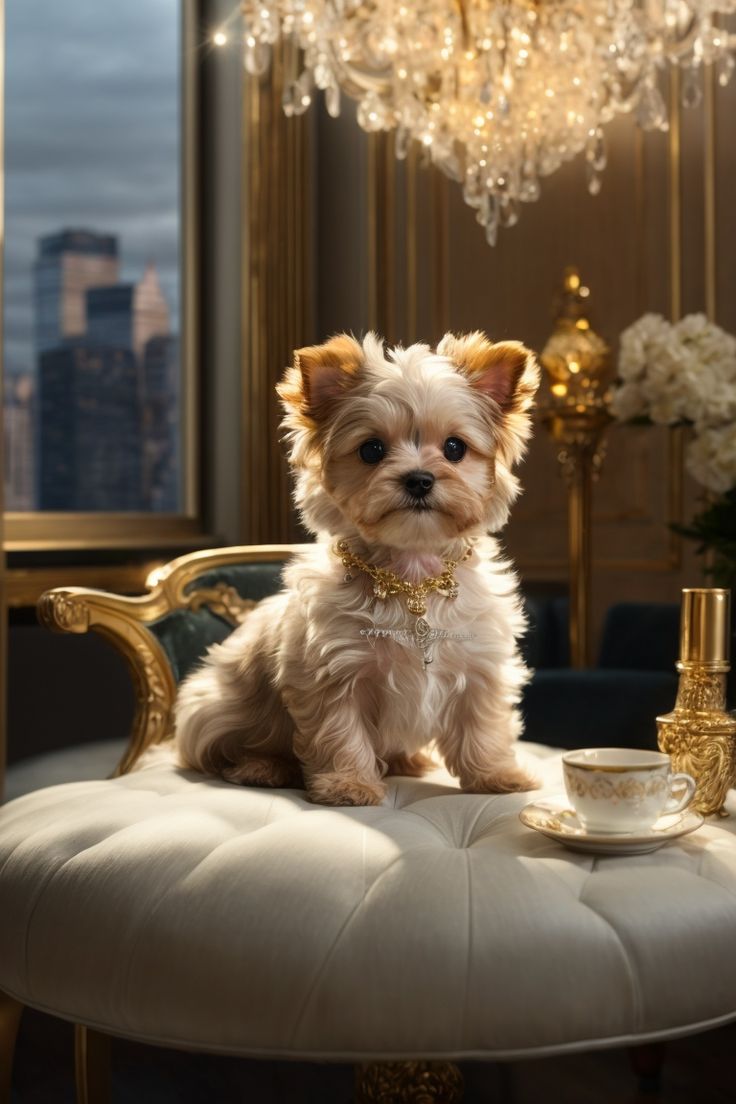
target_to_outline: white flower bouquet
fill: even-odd
[[[709,503],[689,526],[677,530],[700,541],[700,552],[710,547],[717,553],[713,573],[728,585],[736,581],[736,338],[708,320],[704,314],[692,314],[673,324],[656,314],[646,314],[621,334],[618,368],[619,381],[611,396],[611,413],[620,421],[692,426],[692,434],[686,448],[685,463],[689,472],[700,485],[721,498]]]

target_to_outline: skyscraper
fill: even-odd
[[[62,343],[64,339],[84,334],[87,329],[86,296],[88,287],[115,284],[119,277],[118,241],[114,235],[106,235],[83,229],[67,229],[40,239],[38,256],[34,265],[35,341],[37,355]]]
[[[139,358],[143,358],[146,346],[151,338],[170,335],[169,309],[160,284],[157,270],[154,262],[148,262],[142,279],[135,285],[133,350]]]
[[[142,361],[146,344],[151,337],[168,335],[170,331],[168,306],[162,292],[155,264],[149,263],[141,280],[133,284],[115,284],[111,286],[93,286],[86,291],[87,315],[87,334],[92,341],[118,347],[132,349],[138,359]]]
[[[39,505],[41,510],[76,511],[137,510],[143,509],[141,471],[141,415],[139,370],[132,350],[95,345],[82,339],[44,352],[39,357],[40,394],[39,425],[40,442]]]

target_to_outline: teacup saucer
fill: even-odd
[[[524,807],[519,815],[523,824],[577,851],[626,855],[647,853],[655,850],[672,840],[694,831],[703,824],[704,817],[691,809],[663,816],[650,829],[629,833],[591,833],[583,827],[566,798],[561,796],[532,803]]]

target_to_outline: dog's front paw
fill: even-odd
[[[461,777],[461,787],[464,792],[480,794],[521,792],[533,790],[539,787],[539,782],[516,763],[511,763],[479,775]]]
[[[283,788],[302,788],[303,782],[301,770],[297,762],[273,757],[244,756],[239,763],[224,768],[221,773],[225,780],[232,783],[247,786]]]
[[[307,787],[310,799],[315,803],[333,806],[357,806],[380,805],[386,793],[386,787],[379,782],[372,783],[347,775],[336,773],[313,774],[308,780]]]

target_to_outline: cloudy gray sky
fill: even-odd
[[[5,371],[16,372],[33,368],[32,332],[33,318],[32,269],[37,237],[70,227],[118,234],[124,280],[138,280],[148,259],[156,263],[174,321],[178,315],[179,188],[179,0],[6,0],[6,150]]]

